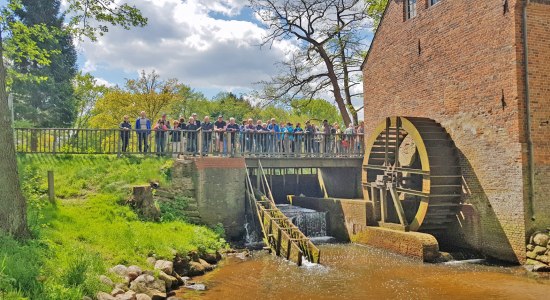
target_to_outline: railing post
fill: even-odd
[[[51,204],[55,205],[55,199],[54,180],[54,173],[52,170],[48,170],[50,171],[47,171],[48,183],[48,197]]]

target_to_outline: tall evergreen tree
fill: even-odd
[[[36,40],[37,45],[51,53],[49,66],[45,66],[26,60],[14,64],[15,70],[22,74],[32,75],[32,78],[44,78],[39,82],[22,78],[15,78],[13,82],[12,91],[14,95],[15,119],[27,121],[38,127],[64,127],[71,126],[76,119],[77,111],[77,102],[74,96],[74,89],[71,81],[77,73],[77,55],[71,36],[63,30],[64,22],[64,15],[60,13],[61,0],[22,0],[23,7],[17,13],[20,20],[27,26],[33,26],[39,24],[44,24],[50,28],[59,29],[56,33],[56,39],[43,41]]]

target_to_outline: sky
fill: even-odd
[[[292,41],[275,42],[271,47],[259,47],[263,37],[267,34],[266,29],[247,5],[249,0],[125,0],[124,2],[135,4],[148,19],[147,26],[128,30],[111,26],[109,32],[95,42],[85,41],[77,44],[79,68],[94,75],[100,83],[108,85],[123,85],[126,78],[137,78],[141,70],[150,71],[155,70],[163,79],[174,78],[211,98],[221,91],[231,91],[238,95],[250,93],[257,86],[253,83],[266,80],[277,74],[276,62],[283,60],[295,47]],[[362,101],[358,100],[356,106],[361,106]],[[329,93],[324,97],[331,101]]]

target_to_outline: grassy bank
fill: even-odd
[[[145,268],[145,259],[149,254],[170,258],[174,251],[186,252],[192,250],[212,251],[224,246],[223,240],[212,230],[178,221],[156,223],[143,221],[124,203],[129,198],[132,185],[147,183],[151,180],[157,180],[162,184],[170,184],[169,172],[170,160],[154,158],[120,158],[101,156],[22,156],[18,159],[22,188],[29,202],[29,224],[34,238],[24,241],[18,241],[0,235],[0,299],[19,299],[23,297],[30,299],[82,299],[82,295],[93,295],[100,290],[108,290],[98,281],[98,276],[105,273],[108,268],[118,264],[134,264]],[[57,202],[55,207],[47,202],[47,170],[54,170]]]

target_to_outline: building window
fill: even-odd
[[[430,6],[434,5],[440,2],[442,0],[429,0]]]
[[[406,8],[405,6],[406,14],[406,19],[410,19],[415,17],[417,13],[417,7],[416,9],[417,0],[406,0]],[[435,0],[429,0],[432,1],[437,1]]]

